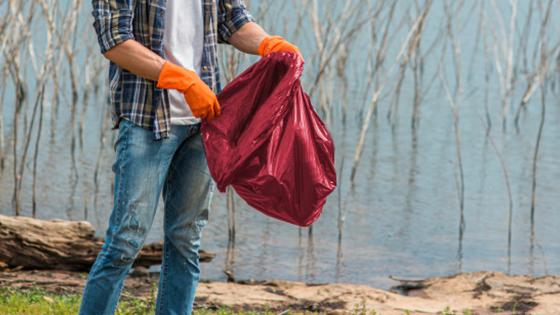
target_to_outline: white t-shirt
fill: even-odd
[[[200,76],[203,49],[204,33],[202,1],[198,0],[167,0],[165,18],[165,26],[163,44],[167,60],[185,68],[194,71]],[[182,94],[176,90],[169,89],[170,113],[171,124],[192,124],[200,122],[199,118],[194,117]]]

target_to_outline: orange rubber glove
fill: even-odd
[[[166,61],[163,66],[157,82],[157,88],[174,89],[183,93],[186,101],[195,117],[205,118],[209,121],[221,114],[221,110],[216,96],[213,92],[198,76],[195,72],[181,67],[170,62]]]
[[[280,36],[268,36],[259,44],[258,51],[261,57],[263,57],[273,52],[289,52],[297,54],[303,58],[298,48],[294,45],[290,43]]]

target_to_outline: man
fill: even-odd
[[[110,95],[113,108],[113,128],[119,130],[115,144],[116,158],[112,168],[115,174],[114,203],[103,247],[90,271],[79,314],[114,314],[125,279],[140,249],[152,224],[159,197],[162,192],[164,203],[164,247],[156,310],[156,314],[190,314],[199,277],[199,250],[201,231],[207,222],[209,205],[214,186],[209,174],[199,131],[201,118],[211,120],[222,113],[214,91],[220,91],[217,51],[217,42],[229,43],[243,52],[264,56],[271,52],[282,51],[299,53],[297,48],[279,36],[270,36],[254,22],[242,0],[92,0],[94,21],[94,26],[103,55],[110,60],[109,75]]]

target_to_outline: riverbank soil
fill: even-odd
[[[527,276],[511,276],[495,272],[465,273],[447,277],[438,277],[417,281],[401,281],[394,292],[377,289],[362,285],[346,284],[307,284],[300,282],[277,281],[257,282],[201,282],[197,291],[196,308],[226,308],[235,310],[283,312],[287,310],[342,314],[374,310],[379,314],[389,315],[396,314],[441,314],[446,309],[451,314],[527,314],[560,315],[560,276],[548,276],[535,278]],[[17,289],[36,288],[59,294],[81,294],[87,273],[65,271],[11,270],[0,272],[0,287]],[[134,297],[149,299],[157,285],[158,276],[138,272],[127,278],[123,295],[124,299]]]

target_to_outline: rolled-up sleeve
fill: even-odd
[[[243,0],[218,0],[218,43],[228,43],[231,36],[246,23],[255,21],[247,9]]]
[[[115,46],[129,39],[134,39],[132,24],[134,13],[134,2],[137,0],[92,0],[92,14],[94,18],[94,22],[93,25],[96,32],[100,48],[102,54],[106,52]]]

